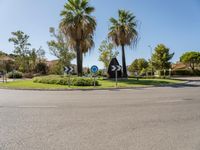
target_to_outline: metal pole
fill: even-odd
[[[94,88],[96,86],[95,79],[95,74],[94,77]]]
[[[3,66],[2,64],[3,68],[3,84],[5,81],[5,79],[4,72],[5,74],[4,69],[5,69],[4,66],[4,61],[2,61]]]
[[[118,79],[117,74],[117,70],[115,71],[116,83],[116,89],[118,86]]]
[[[3,84],[4,82],[4,70],[3,72]]]
[[[7,72],[6,70],[5,78],[6,84],[7,82]]]
[[[69,72],[68,81],[68,86],[69,88],[71,83],[70,80],[70,74]]]

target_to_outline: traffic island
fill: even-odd
[[[94,85],[92,78],[86,78],[86,80],[80,80],[76,79],[76,80],[72,78],[72,81],[70,81],[72,84],[69,88],[68,84],[68,80],[64,81],[64,78],[59,80],[58,79],[57,77],[52,78],[51,76],[51,82],[49,82],[45,81],[45,79],[40,79],[44,81],[46,82],[43,83],[37,79],[39,81],[35,83],[36,79],[15,81],[6,83],[0,83],[0,88],[11,89],[20,89],[39,90],[91,90],[96,89],[94,90],[101,89],[113,89],[120,88],[118,89],[131,88],[159,86],[168,86],[179,85],[185,83],[185,81],[176,80],[168,79],[143,79],[137,80],[132,78],[128,79],[124,79],[118,80],[118,85],[116,88],[116,81],[114,80],[105,79],[101,78],[96,79],[96,86],[92,86]],[[73,82],[77,84],[76,85],[74,84],[73,83]],[[89,85],[85,84],[88,83]],[[46,77],[49,78],[49,76]]]

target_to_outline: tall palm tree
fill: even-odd
[[[111,26],[109,29],[108,38],[117,46],[121,46],[122,50],[122,59],[123,73],[123,77],[127,78],[128,77],[127,72],[125,54],[125,46],[135,46],[137,42],[138,33],[136,29],[137,25],[137,23],[135,17],[131,12],[123,10],[119,10],[118,13],[119,17],[118,19],[112,18],[110,18]]]
[[[69,1],[65,4],[64,9],[61,13],[62,19],[60,24],[60,28],[61,30],[65,35],[69,43],[69,46],[75,50],[76,51],[77,61],[77,70],[78,76],[82,76],[82,60],[83,56],[82,55],[87,52],[92,48],[93,44],[93,38],[94,32],[96,29],[96,21],[94,17],[90,15],[95,9],[89,5],[89,4],[88,0],[67,0]]]

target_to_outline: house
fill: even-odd
[[[172,70],[187,70],[189,67],[185,64],[181,62],[177,62],[176,64],[172,64]]]

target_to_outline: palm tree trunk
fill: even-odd
[[[124,45],[120,45],[122,46],[122,61],[123,73],[123,77],[126,78],[128,77],[127,72],[126,62],[125,53],[125,46]]]
[[[80,42],[78,41],[76,46],[77,60],[77,74],[78,76],[82,76],[82,53],[80,47]]]

